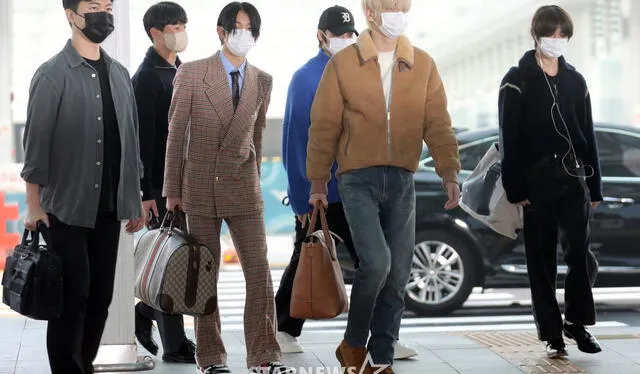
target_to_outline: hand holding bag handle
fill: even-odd
[[[321,223],[321,228],[325,237],[325,241],[328,245],[332,236],[337,239],[340,243],[344,243],[344,241],[341,237],[334,233],[330,231],[326,218],[325,207],[319,202],[314,205],[314,206],[307,232],[306,238],[312,237],[314,232],[317,230],[315,229],[317,222],[317,216],[320,215]],[[335,245],[332,252],[336,251]]]
[[[41,249],[45,250],[49,250],[50,240],[49,242],[48,228],[43,221],[37,221],[36,231],[30,231],[27,229],[25,229],[22,237],[21,246],[24,248],[28,248],[29,251],[33,253],[37,253],[41,250],[40,245],[40,233],[43,237],[48,246]],[[29,236],[31,236],[31,242],[29,242]]]
[[[188,228],[185,214],[181,209],[177,209],[173,211],[167,211],[164,217],[160,226],[161,229],[168,229],[172,231],[176,228],[184,232],[185,235],[188,235]]]

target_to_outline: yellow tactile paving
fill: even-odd
[[[482,333],[462,333],[467,337],[486,346],[519,368],[525,373],[531,374],[562,373],[589,373],[568,359],[549,359],[545,357],[541,342],[539,342],[535,334],[529,333],[480,332]]]

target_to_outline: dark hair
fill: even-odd
[[[66,9],[70,9],[74,11],[78,11],[77,10],[79,3],[84,2],[88,2],[91,0],[62,0],[63,7],[66,11]],[[114,0],[112,0],[113,3]]]
[[[145,30],[150,39],[153,40],[150,30],[153,28],[163,31],[166,25],[171,25],[186,24],[188,20],[185,10],[181,6],[176,3],[168,1],[162,1],[150,7],[146,12],[143,18],[143,22]]]
[[[221,12],[218,19],[217,26],[222,27],[224,31],[230,34],[236,30],[236,22],[237,16],[240,11],[244,11],[249,17],[251,25],[251,32],[256,41],[260,35],[261,19],[259,12],[251,3],[245,2],[232,2],[224,7]]]
[[[554,5],[540,7],[533,16],[531,27],[531,34],[536,39],[552,36],[559,27],[566,38],[571,38],[573,35],[573,22],[570,16],[565,10],[558,6]]]

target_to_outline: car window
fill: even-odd
[[[461,146],[459,151],[460,157],[461,169],[465,171],[473,171],[491,146],[497,140],[493,139],[488,139],[478,143],[466,145]],[[433,159],[429,159],[423,166],[430,167],[435,167],[435,162]]]
[[[607,177],[640,177],[640,138],[633,136],[614,132],[602,131],[598,131],[597,136],[602,176]]]

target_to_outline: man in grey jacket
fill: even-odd
[[[137,232],[144,226],[140,186],[142,167],[140,160],[137,117],[134,94],[129,75],[125,68],[106,54],[99,46],[114,29],[111,0],[62,0],[73,35],[62,51],[41,66],[36,72],[31,83],[26,126],[24,135],[25,161],[22,176],[26,183],[28,209],[24,226],[33,231],[39,221],[48,226],[48,247],[60,255],[63,263],[64,309],[60,318],[48,321],[47,346],[52,374],[93,374],[93,362],[97,354],[112,298],[121,222],[128,219],[127,232]]]

